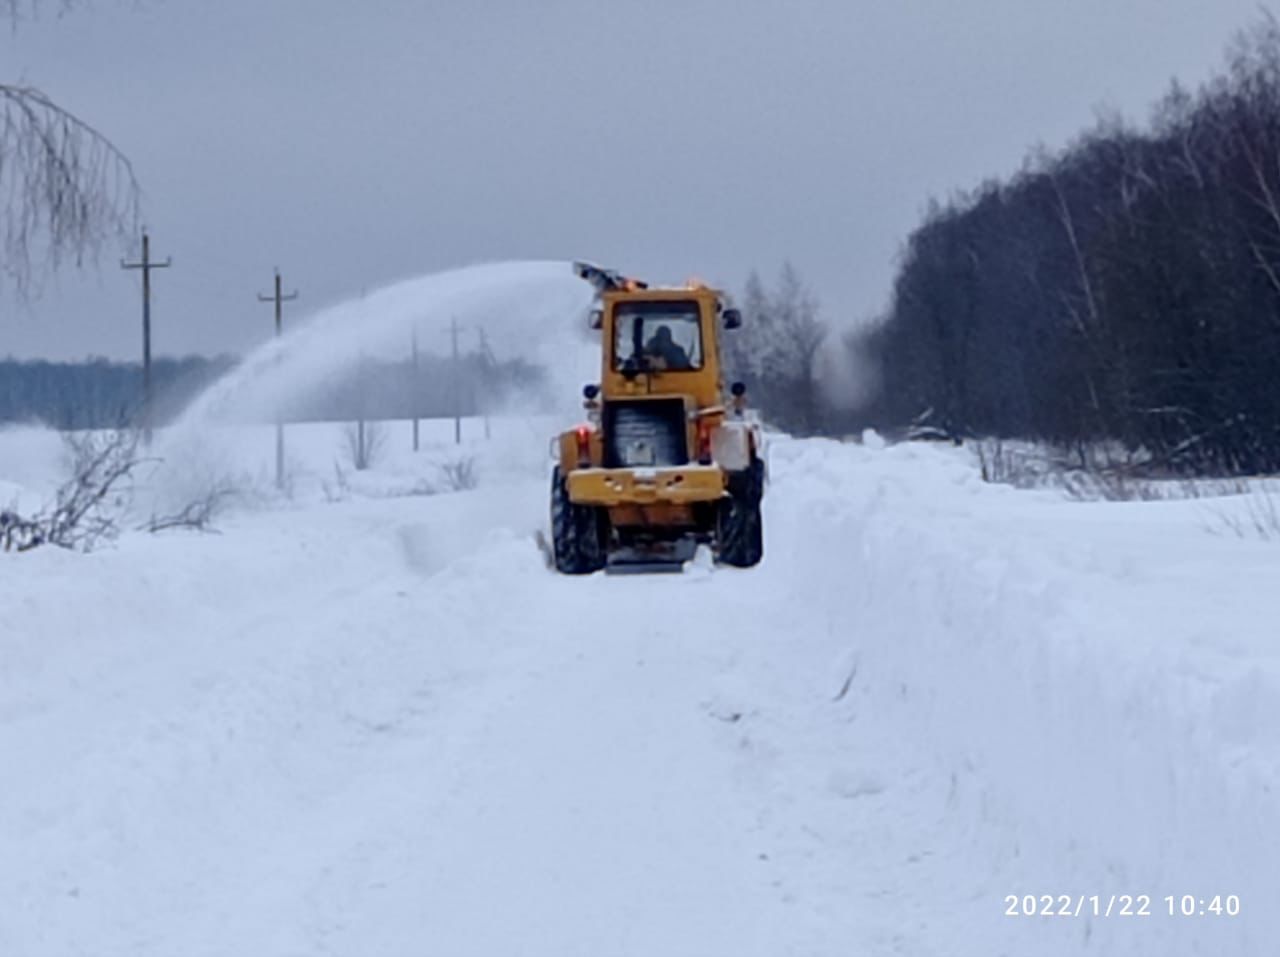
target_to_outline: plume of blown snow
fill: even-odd
[[[401,281],[319,311],[249,354],[242,363],[197,397],[163,439],[164,483],[183,496],[192,495],[191,483],[225,482],[238,469],[235,445],[219,439],[230,431],[220,427],[244,423],[265,423],[286,415],[289,407],[319,393],[368,358],[392,360],[406,358],[414,335],[422,351],[448,354],[452,324],[457,323],[463,350],[472,347],[481,329],[498,360],[519,358],[542,367],[558,407],[552,411],[568,420],[580,414],[580,385],[598,377],[599,343],[586,324],[593,288],[575,275],[568,261],[516,261],[472,266]],[[507,404],[519,408],[519,399]]]
[[[530,261],[471,266],[402,281],[320,311],[279,339],[268,341],[196,400],[180,420],[176,433],[211,422],[270,421],[293,401],[317,391],[365,358],[403,359],[415,332],[423,351],[447,351],[452,323],[457,322],[463,335],[473,336],[482,328],[498,358],[518,357],[545,364],[551,377],[590,343],[581,336],[592,295],[590,287],[575,276],[567,262]]]
[[[828,406],[841,411],[852,411],[863,407],[877,395],[882,381],[877,365],[861,347],[862,339],[857,328],[849,328],[840,333],[834,329],[817,361],[816,376]]]

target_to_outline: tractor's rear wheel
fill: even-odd
[[[590,574],[605,567],[607,555],[607,517],[604,509],[574,504],[569,497],[565,476],[557,465],[553,473],[551,489],[551,517],[555,568],[562,573],[576,575]]]
[[[753,567],[763,558],[763,542],[761,508],[764,483],[764,465],[762,460],[754,459],[747,469],[728,473],[727,494],[720,502],[716,532],[718,559],[723,564],[739,567]]]

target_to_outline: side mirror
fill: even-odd
[[[595,308],[590,311],[588,318],[589,324],[589,328],[595,330],[601,329],[603,325],[603,309]]]
[[[735,398],[739,398],[745,395],[746,387],[744,383],[740,381],[737,381],[732,384],[730,389],[731,393]]]
[[[723,317],[724,327],[730,330],[739,328],[742,324],[742,317],[740,311],[734,307],[723,311]]]
[[[600,387],[596,384],[588,384],[583,387],[583,395],[586,400],[591,401],[595,400],[600,391]]]

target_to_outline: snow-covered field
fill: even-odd
[[[226,430],[208,445],[251,494],[212,533],[131,534],[89,556],[47,549],[0,557],[0,948],[3,957],[254,955],[1018,955],[1274,955],[1280,935],[1280,544],[1222,534],[1221,516],[1243,500],[1093,504],[982,483],[966,449],[776,439],[771,448],[764,565],[746,572],[692,564],[682,576],[561,578],[548,571],[534,537],[545,526],[548,422],[503,417],[487,443],[469,420],[463,452],[452,446],[452,423],[429,423],[422,453],[409,452],[407,424],[390,426],[387,455],[369,474],[349,470],[338,424],[289,429],[290,498],[271,490],[272,429]],[[0,431],[0,502],[36,503],[56,485],[61,451],[48,432]],[[1099,895],[1148,895],[1151,916],[1053,916],[1005,916],[1007,895]],[[1239,895],[1240,915],[1170,917],[1164,897]],[[450,492],[442,464],[475,455],[480,488]]]

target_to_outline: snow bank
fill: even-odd
[[[1134,921],[1002,918],[992,902],[1008,894],[1147,894],[1162,914],[1165,896],[1235,894],[1258,902],[1277,890],[1280,810],[1274,799],[1280,698],[1272,636],[1277,604],[1260,582],[1280,571],[1275,549],[1216,543],[1204,533],[1195,508],[1162,506],[1160,525],[1125,522],[1144,505],[1079,505],[982,485],[962,455],[934,447],[902,446],[880,453],[805,442],[778,451],[787,480],[775,502],[809,532],[786,559],[803,567],[806,602],[840,595],[831,630],[849,641],[819,638],[832,657],[847,646],[847,689],[831,680],[853,735],[876,759],[838,787],[874,796],[891,822],[907,807],[913,854],[884,876],[887,892],[911,904],[908,923],[932,927],[925,939],[941,951],[955,938],[1018,947],[1029,953],[1264,953],[1277,928],[1272,915],[1255,910],[1249,919],[1159,917]],[[1079,563],[1078,550],[1106,550],[1096,563]],[[886,941],[905,921],[897,912],[885,927]],[[1215,568],[1203,556],[1209,549],[1228,562]]]
[[[305,493],[228,517],[220,535],[125,536],[116,548],[84,557],[50,550],[0,558],[8,612],[0,622],[0,902],[0,954],[60,955],[379,953],[732,954],[1270,954],[1276,937],[1277,767],[1276,547],[1208,533],[1202,502],[1084,503],[982,484],[964,449],[780,440],[771,447],[764,564],[752,571],[695,567],[682,576],[568,579],[549,574],[533,538],[546,522],[546,429],[497,423],[492,443],[472,442],[486,477],[477,491],[385,498],[451,453],[451,423],[432,425],[428,452],[413,457],[398,426],[395,453],[340,502]],[[1009,894],[1151,895],[1150,918],[1005,917]],[[1239,894],[1242,916],[1167,918],[1163,896]],[[301,470],[331,471],[336,426],[290,432]],[[238,462],[272,462],[271,428],[241,432]]]

